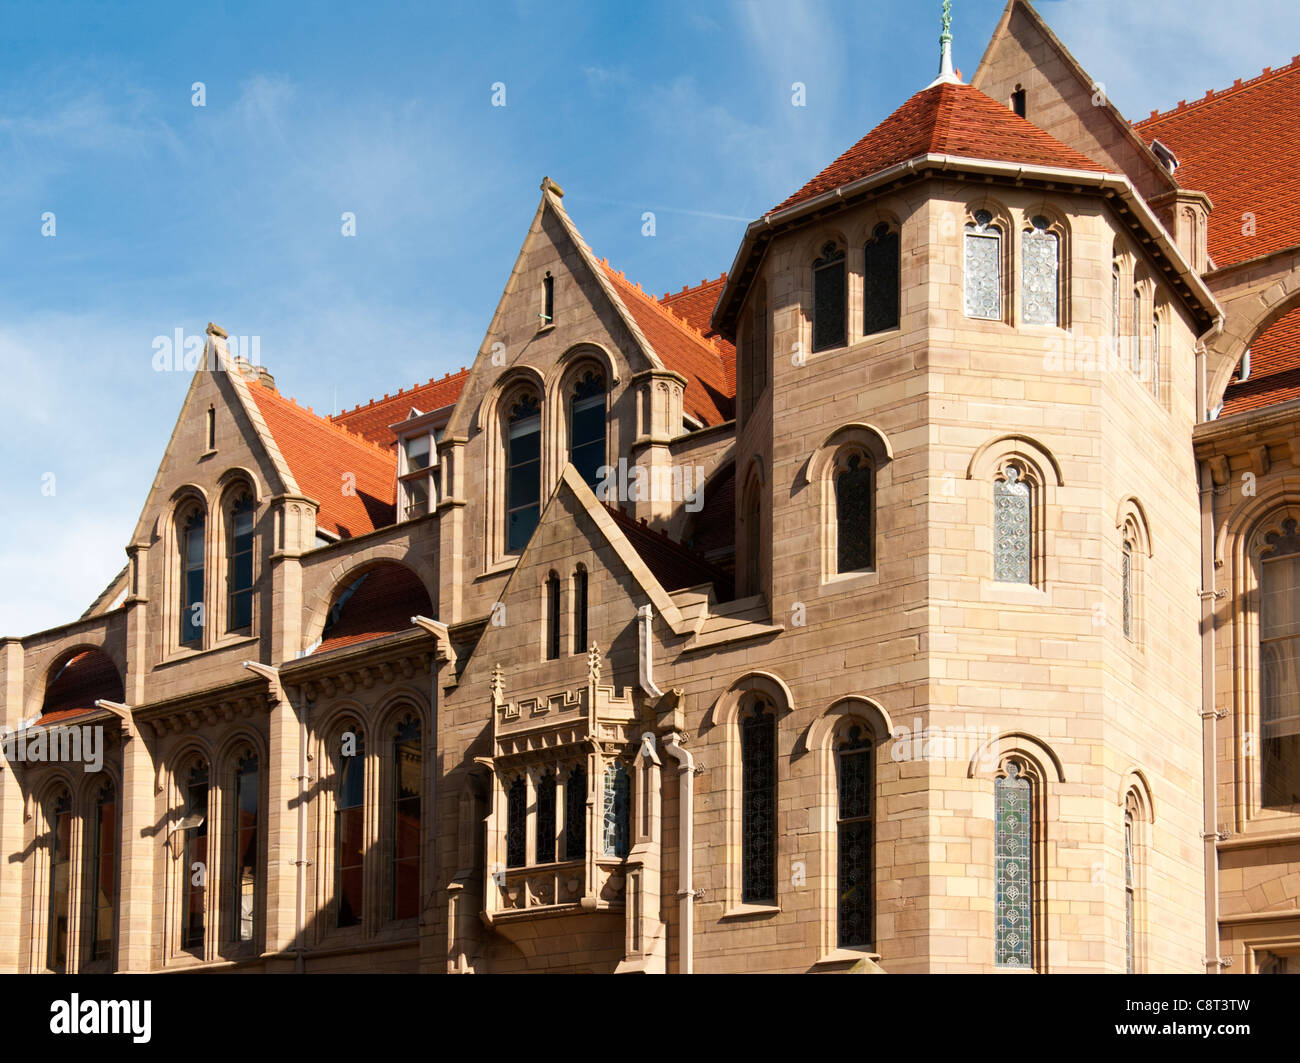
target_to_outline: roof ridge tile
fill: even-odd
[[[1300,55],[1296,55],[1284,66],[1275,68],[1271,67],[1264,67],[1261,73],[1248,80],[1237,77],[1231,85],[1221,89],[1207,89],[1204,96],[1189,102],[1185,99],[1179,100],[1176,106],[1164,111],[1152,110],[1149,117],[1130,123],[1135,129],[1159,121],[1170,116],[1182,114],[1208,103],[1220,101],[1234,94],[1239,90],[1251,88],[1270,80],[1300,69]]]

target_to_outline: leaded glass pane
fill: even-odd
[[[585,764],[578,764],[568,774],[565,785],[565,858],[569,860],[582,859],[586,854],[586,820],[587,770]]]
[[[1122,555],[1122,604],[1123,632],[1126,637],[1131,639],[1133,635],[1133,561],[1131,543],[1124,541]]]
[[[813,352],[841,346],[847,342],[847,295],[844,251],[828,243],[823,249],[821,257],[813,263]]]
[[[866,244],[864,259],[864,334],[869,335],[899,327],[899,234],[882,223],[874,228],[871,240]]]
[[[775,716],[763,702],[757,702],[742,715],[740,724],[742,775],[742,901],[748,903],[771,903],[775,897]]]
[[[974,221],[966,225],[964,275],[965,311],[966,317],[999,320],[1002,316],[1001,301],[1001,232],[991,224],[993,218],[987,211],[976,212]]]
[[[1022,240],[1022,284],[1024,305],[1023,316],[1025,324],[1057,325],[1058,316],[1059,237],[1054,233],[1047,231],[1048,219],[1040,216],[1033,219],[1033,228],[1024,232]]]
[[[507,430],[506,475],[506,509],[507,513],[506,546],[509,552],[519,552],[527,543],[536,527],[540,514],[540,410],[536,396],[524,395],[511,409]]]
[[[196,509],[191,514],[181,534],[182,570],[181,628],[180,641],[186,645],[202,642],[204,589],[205,516],[202,511]]]
[[[526,784],[523,776],[516,776],[507,787],[506,798],[506,867],[520,867],[526,864]]]
[[[570,400],[570,460],[584,481],[594,488],[600,479],[599,470],[605,463],[606,429],[606,395],[603,377],[599,373],[587,372],[577,384]]]
[[[872,870],[871,845],[872,750],[866,734],[857,726],[852,726],[838,749],[838,852],[837,883],[837,941],[844,948],[870,944],[872,932],[871,921]]]
[[[1012,762],[1007,765],[1007,775],[995,779],[995,963],[999,966],[1032,968],[1032,822],[1030,781],[1019,775],[1019,766]]]
[[[624,764],[616,761],[608,765],[605,772],[602,813],[603,827],[602,853],[606,856],[626,857],[628,851],[630,828],[630,778]]]
[[[1031,486],[1020,480],[1020,471],[1014,466],[1008,466],[1002,479],[994,482],[994,523],[995,579],[1004,582],[1031,583]]]
[[[1126,812],[1124,822],[1124,858],[1126,917],[1126,973],[1134,974],[1134,899],[1133,840],[1133,818],[1131,813]]]
[[[550,863],[555,861],[557,821],[557,781],[555,773],[547,771],[538,782],[535,848],[536,853],[535,862],[539,864]]]
[[[852,454],[835,478],[837,529],[837,572],[848,572],[869,569],[872,563],[871,548],[873,535],[872,470],[861,454]]]

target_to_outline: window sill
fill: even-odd
[[[502,560],[500,560],[486,567],[476,578],[476,580],[486,579],[512,570],[518,565],[521,555],[512,555]]]
[[[537,335],[541,335],[553,331],[556,327],[556,323],[552,321],[548,323],[540,325],[537,331]]]
[[[720,921],[733,920],[755,917],[768,917],[782,913],[782,908],[778,905],[766,905],[741,903],[728,908],[719,918]]]
[[[838,947],[823,954],[814,962],[813,966],[838,965],[866,960],[877,965],[881,956],[865,947],[861,949]]]
[[[880,576],[877,570],[872,568],[841,573],[836,573],[825,576],[822,581],[822,589],[829,592],[849,589],[856,584],[867,586],[873,586],[879,583]]]
[[[237,635],[224,638],[213,645],[206,648],[195,648],[183,647],[174,651],[158,663],[156,667],[161,668],[176,664],[237,647],[258,642],[257,636],[247,635]]]
[[[982,600],[1010,604],[1017,603],[1043,605],[1050,604],[1050,597],[1046,589],[1033,584],[1026,584],[1000,581],[985,578],[982,582]]]

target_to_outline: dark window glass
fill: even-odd
[[[1300,804],[1300,529],[1295,519],[1287,518],[1280,532],[1268,532],[1260,564],[1260,657],[1262,738],[1261,761],[1262,806],[1289,810]]]
[[[579,654],[587,651],[588,589],[588,574],[586,569],[580,566],[574,573],[574,653]]]
[[[548,271],[543,280],[543,299],[542,326],[554,324],[554,279]]]
[[[537,795],[536,837],[535,842],[536,855],[535,862],[541,864],[554,862],[556,854],[557,814],[557,779],[554,771],[547,771],[538,782]]]
[[[864,267],[864,334],[868,335],[896,328],[899,324],[899,289],[900,251],[899,234],[884,223],[876,225],[865,248]]]
[[[605,773],[602,815],[603,821],[603,840],[602,851],[605,856],[625,857],[628,853],[630,832],[630,777],[624,764],[618,760],[607,765]]]
[[[250,750],[238,761],[235,782],[235,818],[232,824],[234,852],[232,891],[232,937],[237,942],[253,941],[258,904],[258,873],[259,764],[256,754]]]
[[[872,887],[871,836],[872,786],[872,747],[866,734],[859,726],[851,726],[838,747],[838,840],[837,921],[839,946],[858,947],[870,944],[872,937],[871,912]]]
[[[245,493],[235,502],[231,515],[232,538],[229,557],[229,605],[228,628],[231,632],[251,630],[254,544],[254,506],[251,497]]]
[[[872,563],[871,547],[873,535],[872,468],[861,454],[853,453],[837,473],[835,479],[837,530],[837,572],[848,572],[869,569]]]
[[[506,796],[506,867],[523,867],[526,863],[526,783],[523,776],[516,776],[507,787]]]
[[[420,865],[422,770],[422,736],[420,722],[414,715],[406,715],[398,726],[393,741],[393,769],[392,886],[391,905],[393,919],[413,918],[418,915],[420,892]]]
[[[763,701],[755,701],[740,717],[742,784],[742,901],[746,903],[775,903],[775,840],[776,824],[775,801],[775,715]]]
[[[995,963],[999,966],[1028,968],[1033,966],[1032,941],[1032,791],[1030,781],[1020,775],[1020,768],[1014,761],[1007,765],[1007,775],[995,779]]]
[[[770,354],[768,349],[767,326],[768,311],[765,284],[761,281],[756,287],[751,319],[745,336],[744,361],[745,379],[742,383],[744,398],[744,417],[747,418],[766,388]]]
[[[580,763],[572,768],[566,779],[565,790],[565,859],[570,860],[583,859],[586,854],[586,821],[587,769],[585,763]]]
[[[72,810],[70,794],[65,789],[55,800],[51,808],[49,860],[47,967],[57,973],[66,973],[67,967],[69,913]]]
[[[587,372],[577,384],[570,401],[570,460],[581,477],[594,489],[601,479],[599,471],[605,464],[606,426],[606,392],[603,378],[599,373]]]
[[[537,525],[540,514],[540,410],[536,398],[529,395],[521,398],[512,408],[507,424],[507,461],[506,500],[507,526],[506,543],[508,552],[522,552]]]
[[[204,559],[205,517],[201,510],[195,509],[184,524],[180,537],[182,578],[180,639],[183,644],[190,645],[201,642],[204,622]]]
[[[115,791],[111,783],[101,789],[96,801],[91,874],[92,894],[90,898],[90,957],[92,961],[111,959],[113,950],[117,884],[117,808]]]
[[[560,655],[561,636],[560,613],[560,581],[558,575],[553,572],[547,578],[546,585],[547,659],[558,659]]]
[[[209,862],[208,853],[208,826],[207,817],[209,790],[209,777],[206,763],[199,762],[192,767],[186,783],[185,849],[182,929],[182,947],[201,957],[204,946],[206,921],[206,885]]]
[[[823,248],[821,257],[813,263],[813,352],[841,346],[847,342],[847,294],[844,252],[829,242]]]
[[[1026,90],[1018,88],[1012,93],[1012,108],[1015,113],[1022,118],[1026,118],[1027,109]]]
[[[338,781],[335,817],[336,843],[335,877],[336,925],[341,928],[359,925],[362,920],[364,893],[364,846],[365,744],[360,729],[349,732],[355,735],[355,747],[350,755],[343,755],[342,741],[336,768]]]

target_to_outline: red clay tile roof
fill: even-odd
[[[704,334],[706,338],[716,341],[722,355],[728,395],[734,399],[736,392],[736,354],[734,344],[712,331],[711,316],[727,278],[725,271],[720,277],[712,281],[704,280],[696,287],[684,287],[678,293],[664,293],[659,302]]]
[[[247,387],[303,494],[320,502],[317,527],[345,539],[395,523],[396,455],[280,395],[274,388],[257,381]]]
[[[707,482],[703,489],[703,505],[693,519],[692,532],[688,545],[702,554],[735,546],[735,465],[733,461],[723,472]]]
[[[424,385],[417,385],[408,390],[400,390],[394,395],[371,400],[365,405],[333,415],[328,419],[333,423],[348,429],[383,447],[395,448],[397,440],[389,426],[406,419],[411,409],[415,408],[426,414],[455,403],[468,380],[469,371],[462,367],[457,374],[431,379]]]
[[[1209,253],[1218,267],[1258,257],[1300,243],[1300,57],[1295,57],[1289,65],[1221,90],[1191,103],[1181,100],[1176,108],[1163,114],[1156,112],[1134,125],[1145,140],[1158,139],[1172,150],[1181,162],[1174,176],[1183,187],[1207,193],[1213,205],[1208,228]],[[1255,215],[1254,235],[1242,233],[1247,213]]]
[[[1226,391],[1221,417],[1300,398],[1300,306],[1284,314],[1260,335],[1251,346],[1250,374],[1246,382],[1230,384]]]
[[[682,544],[669,538],[665,533],[652,530],[642,521],[637,521],[616,507],[606,505],[621,530],[663,588],[670,591],[710,583],[714,584],[716,600],[729,601],[734,597],[731,576]]]
[[[707,340],[703,333],[611,267],[606,259],[599,263],[617,289],[630,314],[666,368],[682,374],[687,380],[683,405],[688,414],[710,426],[731,420],[734,415],[734,367],[732,373],[732,387],[728,388],[724,354],[718,341]],[[734,366],[734,347],[728,355]]]
[[[411,617],[432,615],[431,598],[419,578],[403,565],[390,563],[380,565],[366,572],[339,610],[336,619],[326,625],[321,642],[312,653],[326,652],[412,628]]]
[[[125,695],[123,681],[111,659],[105,653],[95,650],[86,650],[70,659],[49,684],[45,692],[40,723],[49,724],[94,711],[94,702],[100,698],[121,703]]]
[[[943,83],[917,93],[804,186],[772,209],[778,211],[921,155],[934,154],[1108,173],[1106,168],[1074,150],[970,85]]]

